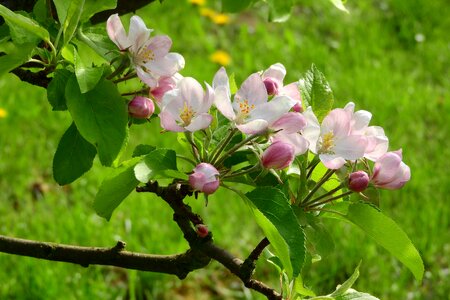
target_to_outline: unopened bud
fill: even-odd
[[[295,157],[295,151],[294,147],[290,144],[278,141],[269,146],[262,155],[261,160],[264,167],[268,169],[272,169],[279,170],[283,169],[287,167],[291,164]]]
[[[151,99],[141,96],[137,96],[131,100],[128,104],[128,111],[131,116],[136,118],[143,119],[149,118],[153,113],[155,109],[153,101]]]
[[[206,225],[202,224],[199,224],[195,225],[196,232],[199,237],[203,238],[207,236],[209,232],[208,227]]]
[[[194,168],[193,172],[189,177],[189,182],[192,187],[196,190],[202,192],[206,194],[211,194],[215,192],[218,188],[220,183],[219,178],[218,180],[219,173],[216,168],[212,165],[207,163],[200,163]]]
[[[299,100],[292,108],[292,110],[299,113],[303,112],[303,109],[301,101]]]
[[[279,94],[278,93],[278,85],[273,79],[269,78],[265,78],[263,81],[267,91],[267,94],[270,96]]]
[[[356,192],[360,192],[364,191],[367,187],[369,183],[369,177],[367,173],[363,171],[357,171],[355,172],[354,172],[349,175],[348,188],[353,191]]]

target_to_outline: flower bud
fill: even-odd
[[[203,238],[207,236],[209,232],[208,227],[206,225],[202,224],[199,224],[195,225],[196,232],[199,237]]]
[[[128,111],[131,116],[135,118],[144,119],[149,118],[153,113],[155,109],[154,104],[152,100],[148,98],[140,96],[135,96],[128,104]]]
[[[196,190],[202,192],[206,194],[211,194],[215,192],[218,188],[220,183],[219,178],[218,180],[219,173],[215,167],[210,164],[206,163],[199,163],[193,171],[193,172],[189,177],[189,182],[192,187]]]
[[[176,88],[177,84],[183,77],[178,73],[177,73],[172,76],[168,77],[161,77],[158,81],[157,86],[151,89],[150,90],[150,96],[154,98],[158,105],[161,105],[162,99],[165,93]]]
[[[349,175],[348,186],[349,189],[355,192],[361,192],[366,189],[369,183],[369,177],[367,173],[363,171],[358,171],[354,172]]]
[[[402,187],[408,180],[409,182],[411,176],[410,169],[402,160],[402,153],[401,148],[400,150],[386,153],[376,160],[373,171],[373,174],[371,180],[376,187],[387,189],[398,189]]]
[[[295,151],[294,147],[290,144],[281,141],[277,141],[269,146],[262,155],[261,159],[262,163],[265,168],[279,170],[283,169],[287,167],[291,164],[295,157]]]
[[[303,112],[303,109],[301,100],[297,100],[297,102],[292,108],[292,110],[299,113]]]
[[[263,81],[267,91],[267,94],[270,96],[279,94],[278,93],[278,85],[273,79],[269,78],[265,78]]]

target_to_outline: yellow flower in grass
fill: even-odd
[[[0,109],[0,118],[6,118],[8,114],[8,113],[5,109],[1,108]]]
[[[200,15],[204,16],[205,17],[212,18],[215,14],[216,16],[217,12],[210,8],[206,7],[201,7],[199,11],[200,11]]]
[[[225,24],[229,23],[230,19],[229,15],[220,13],[218,13],[210,17],[213,22],[219,25],[225,25]]]
[[[206,0],[189,0],[187,1],[194,5],[203,6],[206,2]]]
[[[218,64],[222,66],[226,66],[230,64],[231,63],[231,59],[230,55],[226,52],[222,50],[217,50],[210,56],[210,60],[213,62]]]

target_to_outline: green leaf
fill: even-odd
[[[116,56],[117,46],[113,43],[109,37],[105,35],[105,31],[104,28],[95,27],[91,27],[78,32],[77,38],[92,49],[99,55],[105,59],[105,60],[110,61]]]
[[[284,22],[288,20],[290,16],[292,7],[293,5],[293,0],[267,0],[267,2],[269,6],[269,21],[272,22]]]
[[[252,203],[276,229],[276,230],[281,236],[288,247],[288,257],[286,257],[286,253],[280,253],[275,244],[272,244],[273,234],[271,236],[267,235],[267,237],[276,250],[278,255],[283,263],[290,278],[294,278],[299,275],[305,258],[305,239],[304,234],[286,197],[280,190],[270,187],[259,187],[254,190],[246,194],[246,196]],[[292,267],[292,273],[286,264],[287,259]]]
[[[49,42],[49,34],[47,30],[39,25],[38,23],[31,19],[20,14],[15,13],[4,6],[0,4],[0,14],[10,25],[17,26],[38,37],[45,41]]]
[[[353,289],[349,289],[346,293],[335,298],[335,300],[381,300],[369,294],[365,293],[359,292]]]
[[[59,22],[60,24],[64,24],[71,1],[63,0],[53,0],[53,1],[55,5],[58,17]]]
[[[82,95],[76,77],[73,75],[67,82],[65,94],[67,102],[67,106],[78,129],[82,136],[92,144],[96,145],[101,163],[106,166],[110,166],[121,151],[122,146],[125,142],[127,137],[127,127],[128,115],[126,105],[115,84],[107,80],[101,80],[94,89]]]
[[[12,70],[26,62],[30,58],[35,45],[31,44],[23,44],[18,47],[13,44],[13,50],[6,55],[0,56],[0,76]]]
[[[85,0],[71,0],[67,10],[67,13],[63,23],[62,24],[64,39],[64,45],[68,44],[72,38],[79,24],[81,16],[85,2]]]
[[[115,9],[117,5],[117,0],[104,0],[100,1],[96,0],[85,0],[83,10],[80,21],[82,22],[82,23],[87,21],[95,14],[106,10]]]
[[[94,208],[97,214],[109,221],[113,212],[131,192],[135,189],[139,182],[135,177],[134,168],[141,158],[137,157],[123,163],[104,179],[94,200]]]
[[[150,145],[142,144],[140,144],[136,146],[133,152],[132,157],[136,157],[146,155],[155,150],[155,147]]]
[[[333,5],[337,8],[345,12],[349,13],[349,11],[345,8],[344,3],[346,1],[338,0],[330,0]]]
[[[146,183],[150,180],[160,178],[176,178],[187,179],[188,177],[187,175],[181,172],[177,171],[176,155],[175,151],[167,149],[155,149],[145,156],[142,161],[137,164],[134,170],[136,178],[141,182]]]
[[[66,100],[65,95],[65,90],[67,82],[70,77],[73,73],[65,69],[59,69],[55,71],[53,79],[50,82],[47,89],[47,98],[53,109],[53,111],[62,111],[67,110]]]
[[[334,98],[333,93],[330,86],[325,77],[317,68],[313,63],[310,70],[308,70],[303,81],[300,81],[300,89],[302,94],[302,98],[305,102],[305,106],[311,106],[313,111],[317,117],[320,123],[333,106]]]
[[[222,0],[222,10],[223,12],[236,13],[241,11],[244,10],[249,7],[249,5],[254,1],[252,0],[238,0],[240,1],[232,0]]]
[[[303,296],[308,296],[312,297],[316,296],[315,293],[311,290],[305,287],[301,275],[299,275],[295,280],[294,284],[294,288],[295,292]]]
[[[335,249],[335,245],[333,239],[333,238],[324,225],[319,222],[321,221],[317,218],[312,216],[308,218],[308,226],[304,227],[305,232],[307,241],[311,243],[311,247],[313,247],[313,253],[322,256],[320,257],[325,257],[333,253]]]
[[[340,296],[344,294],[351,288],[358,278],[360,273],[359,272],[359,268],[361,264],[361,261],[355,269],[353,273],[342,285],[338,286],[338,288],[329,296],[336,297]]]
[[[96,153],[95,147],[83,138],[78,131],[74,123],[72,124],[63,135],[60,141],[53,160],[53,175],[56,182],[61,185],[65,185],[74,181],[83,175],[83,174],[91,169]]]
[[[97,84],[101,78],[104,70],[103,67],[86,67],[74,47],[74,54],[75,72],[78,83],[81,93],[85,93],[93,89]]]
[[[380,212],[370,205],[358,203],[354,203],[349,206],[346,218],[360,228],[380,245],[390,252],[394,256],[402,262],[405,266],[409,268],[417,280],[421,280],[424,272],[424,267],[422,259],[420,255],[404,231],[391,219]]]

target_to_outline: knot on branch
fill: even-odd
[[[116,253],[120,252],[124,250],[126,246],[126,243],[123,241],[117,241],[116,245],[113,247],[111,249],[112,252],[116,252]]]

